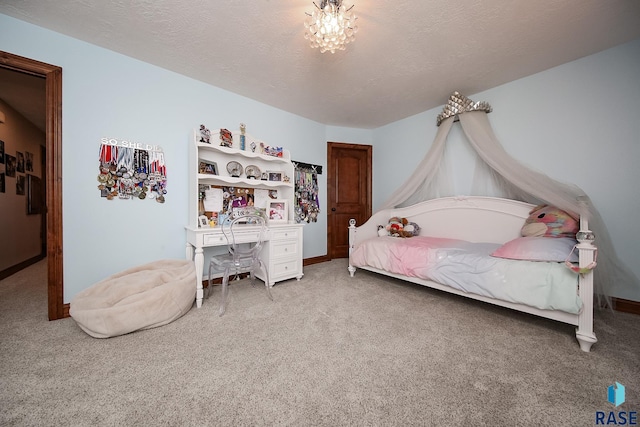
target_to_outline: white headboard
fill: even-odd
[[[381,210],[375,213],[366,223],[356,227],[354,239],[349,239],[354,248],[362,241],[377,236],[378,225],[386,226],[390,218],[396,216],[407,218],[411,222],[415,222],[421,228],[420,235],[427,236],[452,238],[475,242],[505,243],[520,236],[520,231],[529,213],[535,205],[513,200],[492,197],[470,196],[460,196],[435,199],[423,202],[407,207]]]

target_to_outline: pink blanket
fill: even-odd
[[[395,273],[415,277],[423,277],[421,273],[433,267],[444,254],[436,249],[447,248],[460,248],[469,242],[454,239],[419,236],[404,239],[395,237],[386,236],[370,239],[359,246],[351,255],[351,264],[357,267],[368,266]]]
[[[501,245],[488,243],[474,243],[461,240],[420,236],[405,239],[387,236],[372,238],[363,242],[351,253],[350,262],[353,267],[373,267],[379,270],[432,281],[464,291],[501,300],[524,304],[543,309],[561,310],[571,313],[578,313],[582,304],[577,294],[577,275],[558,262],[524,261],[497,258],[489,255]]]

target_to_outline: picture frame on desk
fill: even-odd
[[[268,222],[273,223],[288,223],[288,200],[280,199],[276,199],[274,200],[269,200],[267,204],[267,216]]]
[[[199,173],[201,174],[205,174],[218,175],[218,170],[217,163],[208,161],[200,160],[199,163]]]
[[[279,171],[267,171],[268,177],[268,181],[275,181],[279,182],[283,180],[283,172]]]
[[[208,217],[205,215],[200,215],[198,218],[198,224],[200,228],[210,228],[210,225]]]

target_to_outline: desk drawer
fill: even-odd
[[[212,246],[227,245],[227,241],[223,234],[221,232],[217,233],[203,234],[203,242],[204,246]]]
[[[271,240],[281,240],[298,239],[299,233],[299,229],[281,229],[273,228],[271,231]]]
[[[297,239],[292,241],[271,241],[271,253],[273,258],[294,257],[297,259],[297,255],[299,251],[298,243]]]
[[[235,243],[248,243],[257,242],[260,236],[260,231],[255,231],[248,230],[244,231],[240,231],[234,232]],[[267,235],[263,236],[263,240],[267,237],[265,236]]]
[[[293,260],[274,262],[272,265],[272,271],[269,272],[270,276],[270,281],[277,281],[282,278],[288,278],[296,276],[300,274],[298,270],[298,259]]]
[[[212,246],[227,245],[227,241],[223,233],[221,231],[216,233],[208,233],[203,236],[203,244],[206,246]],[[247,231],[242,231],[234,232],[235,240],[236,243],[246,243],[255,242],[258,240],[260,233],[257,231],[245,230]]]

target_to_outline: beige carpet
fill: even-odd
[[[580,351],[571,327],[360,271],[349,279],[345,259],[305,267],[303,280],[280,283],[273,288],[274,303],[267,299],[264,289],[245,280],[232,284],[226,316],[217,317],[219,288],[200,310],[195,308],[172,324],[111,339],[96,339],[87,335],[70,319],[49,322],[46,318],[46,260],[0,282],[0,426],[124,426],[236,426],[240,425],[289,426],[407,426],[488,426],[595,425],[595,412],[616,409],[607,402],[607,387],[617,381],[626,386],[627,401],[616,410],[640,411],[640,317],[626,313],[597,312],[595,328],[599,341],[588,354]]]

